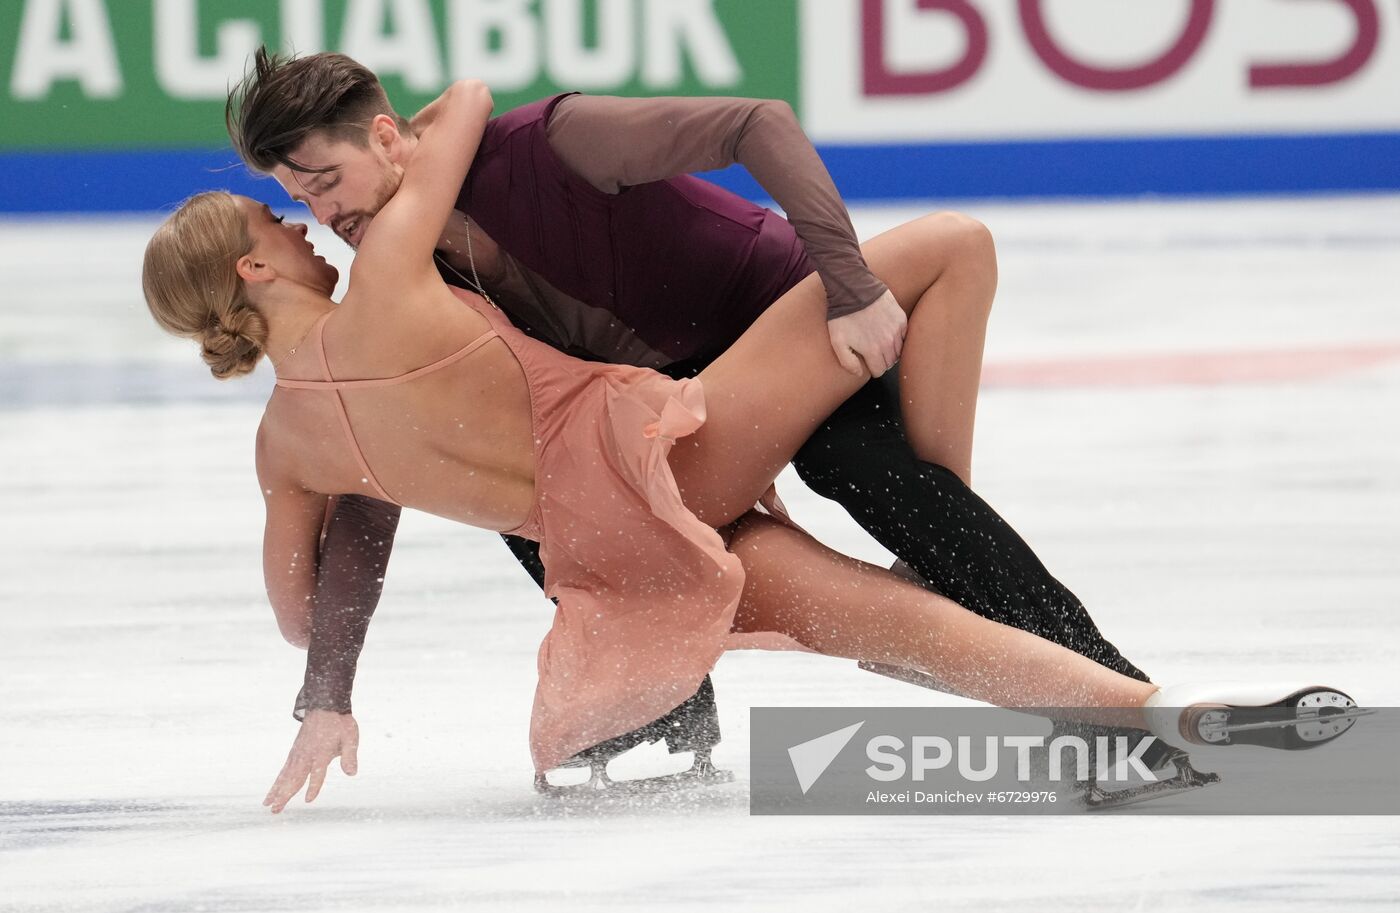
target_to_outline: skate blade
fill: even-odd
[[[667,775],[625,780],[614,780],[595,768],[589,781],[581,784],[556,785],[549,783],[544,774],[537,774],[534,785],[537,792],[555,799],[583,799],[588,800],[618,798],[676,792],[734,782],[735,778],[733,772],[706,765]]]
[[[1206,745],[1252,745],[1283,750],[1303,750],[1318,747],[1339,737],[1350,729],[1360,717],[1375,713],[1374,709],[1358,708],[1350,697],[1338,691],[1320,690],[1296,697],[1291,706],[1213,708],[1200,711],[1195,726],[1201,739]]]
[[[1221,782],[1219,774],[1195,770],[1183,754],[1172,761],[1177,765],[1177,774],[1170,779],[1113,790],[1106,790],[1093,781],[1089,783],[1082,801],[1089,811],[1108,810],[1190,792]]]
[[[1208,774],[1209,779],[1204,782],[1188,784],[1182,784],[1169,781],[1141,785],[1118,790],[1105,790],[1095,785],[1090,787],[1082,800],[1089,811],[1109,810],[1194,791],[1220,781],[1217,774]]]

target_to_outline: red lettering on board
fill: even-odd
[[[1355,20],[1356,34],[1351,46],[1336,58],[1320,62],[1304,63],[1297,62],[1253,65],[1249,68],[1249,85],[1253,88],[1268,88],[1288,86],[1311,86],[1331,84],[1347,79],[1361,69],[1371,58],[1378,43],[1379,29],[1378,14],[1373,0],[1326,0],[1343,3],[1349,10]]]
[[[959,20],[966,38],[966,46],[962,57],[947,68],[915,73],[895,73],[886,65],[884,39],[884,0],[863,0],[861,10],[863,91],[866,96],[930,94],[949,91],[970,79],[982,65],[988,46],[988,28],[980,13],[965,0],[917,0],[918,10],[951,14]]]
[[[1044,19],[1041,0],[1019,0],[1022,27],[1033,50],[1051,71],[1067,82],[1088,89],[1100,91],[1128,91],[1144,88],[1169,78],[1188,62],[1203,41],[1209,27],[1213,12],[1214,0],[1192,0],[1189,18],[1181,34],[1170,48],[1159,57],[1142,65],[1123,68],[1109,68],[1090,65],[1075,59],[1061,49],[1050,35]]]

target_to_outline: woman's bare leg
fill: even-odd
[[[908,442],[922,460],[946,467],[971,487],[973,436],[987,325],[998,277],[995,249],[991,234],[979,221],[954,213],[944,213],[911,224],[911,232],[890,232],[887,240],[896,266],[886,267],[892,286],[916,288],[928,281],[910,316],[909,336],[919,341],[915,350],[907,350],[899,365],[903,415]]]
[[[1001,706],[1131,708],[1100,721],[1145,728],[1139,708],[1157,687],[1114,672],[1080,655],[1021,630],[984,619],[950,601],[879,568],[836,553],[801,532],[769,518],[750,513],[738,525],[729,547],[743,562],[746,580],[734,628],[743,633],[782,632],[810,649],[829,655],[922,669],[958,693]]]
[[[733,346],[700,375],[706,391],[708,421],[696,435],[678,442],[670,461],[687,506],[708,523],[719,527],[742,514],[827,416],[866,381],[843,370],[831,350],[826,325],[826,296],[815,274],[801,282],[767,310]],[[911,316],[901,366],[906,431],[919,458],[947,466],[967,479],[970,475],[971,446],[986,320],[997,277],[990,237],[978,222],[953,214],[939,214],[912,222],[880,235],[863,246],[867,261]]]

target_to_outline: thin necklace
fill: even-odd
[[[296,342],[294,346],[289,349],[283,359],[284,360],[294,355],[302,344],[307,339],[319,320],[319,317],[304,333],[302,337]]]
[[[442,257],[438,252],[434,250],[434,258],[444,267],[464,283],[468,285],[479,294],[495,309],[499,310],[499,306],[486,291],[480,281],[474,259],[471,237],[471,226],[470,217],[464,214],[464,219],[467,230],[466,238],[467,244],[467,250],[472,279],[468,279]]]

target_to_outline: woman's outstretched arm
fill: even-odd
[[[305,682],[297,700],[294,716],[303,723],[281,771],[263,802],[276,813],[306,785],[306,802],[316,798],[332,761],[340,756],[342,771],[353,776],[357,769],[358,726],[351,713],[350,699],[358,656],[382,589],[382,582],[400,513],[399,507],[360,496],[341,496],[322,533],[316,532],[322,551],[314,572],[315,597],[310,603],[307,638],[309,644]]]
[[[305,650],[310,641],[312,622],[312,605],[317,575],[319,545],[325,519],[328,497],[305,489],[281,469],[276,459],[270,453],[267,439],[260,429],[256,451],[257,473],[265,504],[266,515],[263,548],[263,562],[266,590],[282,635],[290,643]]]

